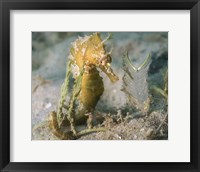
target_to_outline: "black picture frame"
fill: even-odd
[[[127,170],[136,171],[153,171],[157,170],[162,171],[191,171],[195,172],[200,171],[200,126],[199,101],[200,93],[199,89],[200,83],[199,73],[200,69],[200,0],[122,0],[56,0],[0,0],[0,76],[0,167],[1,171],[77,171],[129,171]],[[191,43],[190,47],[191,51],[190,57],[191,59],[191,79],[190,83],[191,89],[190,91],[191,95],[191,111],[190,115],[191,119],[191,126],[190,130],[191,134],[190,143],[191,160],[188,164],[184,162],[176,163],[165,162],[161,163],[156,162],[154,163],[115,163],[111,162],[105,163],[101,162],[95,163],[80,163],[76,162],[72,163],[36,163],[14,162],[10,162],[10,10],[62,10],[65,9],[71,10],[75,9],[77,10],[82,9],[97,10],[101,9],[106,10],[150,10],[190,10],[190,27],[191,31],[190,35]]]

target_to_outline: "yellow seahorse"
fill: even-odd
[[[80,119],[86,119],[85,113],[89,113],[93,111],[101,95],[103,94],[104,88],[102,77],[99,74],[98,68],[105,73],[109,78],[113,82],[115,82],[119,79],[113,72],[110,65],[111,61],[111,55],[110,57],[111,52],[106,52],[104,43],[109,39],[109,35],[105,40],[102,40],[99,33],[95,33],[89,36],[80,37],[72,43],[72,46],[70,50],[69,61],[68,65],[66,78],[64,82],[61,90],[61,94],[62,94],[59,108],[57,114],[55,112],[50,115],[50,126],[53,130],[56,135],[62,135],[63,138],[65,135],[59,128],[59,127],[63,121],[59,119],[63,114],[62,109],[64,105],[65,98],[69,84],[69,78],[71,71],[75,80],[73,90],[73,95],[69,104],[69,108],[67,116],[67,119],[71,126],[71,131],[77,136],[75,128],[74,123]],[[76,96],[79,103],[79,110],[77,114],[71,114],[75,112],[75,102]],[[55,121],[57,115],[58,122]]]
[[[73,44],[73,47],[71,48],[71,52],[69,57],[72,62],[71,65],[73,75],[75,79],[76,79],[80,72],[80,69],[84,68],[84,72],[82,77],[81,90],[79,97],[80,102],[83,106],[85,110],[90,111],[95,107],[100,97],[103,93],[104,89],[102,78],[99,74],[98,68],[107,74],[107,75],[113,83],[114,82],[118,80],[118,78],[113,72],[110,66],[111,60],[110,52],[106,54],[104,42],[108,39],[102,40],[100,37],[99,33],[94,33],[92,35],[77,39]]]

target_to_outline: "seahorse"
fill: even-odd
[[[114,74],[114,73],[111,67],[111,51],[106,53],[105,46],[105,41],[109,40],[109,35],[106,39],[102,40],[99,33],[94,33],[88,36],[80,37],[73,42],[70,51],[66,77],[61,90],[61,99],[59,108],[57,114],[57,121],[55,121],[55,112],[50,115],[51,122],[50,123],[50,128],[54,128],[54,133],[63,137],[60,138],[68,138],[59,128],[59,127],[63,121],[61,118],[63,118],[62,107],[63,109],[65,99],[69,85],[69,81],[70,71],[73,75],[74,80],[75,78],[72,94],[71,100],[69,104],[69,108],[67,113],[67,120],[70,124],[71,130],[76,137],[77,135],[74,124],[78,121],[85,120],[86,118],[86,114],[92,113],[97,103],[104,91],[103,80],[99,73],[99,70],[103,71],[107,75],[111,82],[115,82],[119,80],[118,76]],[[75,112],[75,102],[76,98],[79,102],[78,113]],[[71,114],[75,113],[77,114]]]
[[[110,66],[111,60],[110,52],[107,53],[105,49],[105,41],[110,37],[108,37],[104,40],[102,40],[99,33],[98,33],[91,34],[93,35],[78,38],[72,45],[73,45],[70,51],[70,53],[69,57],[71,61],[71,65],[73,76],[76,79],[80,73],[80,69],[84,67],[84,72],[82,78],[81,89],[79,97],[80,103],[81,103],[84,110],[90,112],[96,105],[101,95],[103,94],[104,88],[102,77],[99,74],[98,68],[104,72],[109,78],[112,82],[116,82],[119,78],[113,73],[113,71]]]

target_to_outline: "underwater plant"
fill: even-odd
[[[151,55],[149,54],[142,64],[138,67],[135,67],[132,63],[128,55],[128,51],[123,57],[123,69],[125,72],[125,73],[122,79],[123,79],[122,91],[126,94],[129,100],[129,104],[130,102],[134,107],[138,109],[143,113],[144,113],[148,112],[150,103],[149,94],[148,84],[147,82],[148,70],[151,63]]]
[[[165,69],[161,71],[163,77],[163,81],[164,83],[162,88],[161,88],[157,86],[153,85],[151,89],[158,93],[166,99],[167,102],[168,96],[168,70],[166,67]]]
[[[100,97],[104,91],[104,87],[102,78],[99,73],[98,69],[104,72],[112,82],[116,82],[119,78],[114,74],[112,69],[110,65],[111,61],[111,52],[106,52],[105,47],[105,42],[110,38],[110,34],[105,40],[102,40],[99,33],[95,33],[88,36],[80,37],[73,42],[68,59],[66,77],[62,85],[61,90],[61,97],[59,103],[57,112],[51,112],[49,116],[49,123],[53,133],[58,137],[62,139],[68,139],[75,138],[82,134],[90,132],[99,131],[103,131],[103,128],[96,128],[92,129],[91,118],[95,107]],[[76,128],[76,124],[87,120],[88,128],[84,131],[77,132]],[[68,133],[61,130],[61,126],[66,126],[69,125],[71,129]],[[73,87],[71,91],[70,99],[67,103],[66,97],[70,95],[70,83],[73,77]]]

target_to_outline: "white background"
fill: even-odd
[[[11,153],[11,162],[105,162],[190,162],[190,11],[177,11],[11,11],[11,52],[11,116],[11,143],[10,147]],[[31,31],[126,31],[169,31],[168,35],[169,41],[169,139],[164,141],[71,141],[31,141],[31,48]]]

